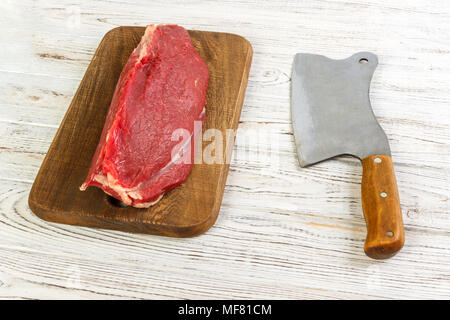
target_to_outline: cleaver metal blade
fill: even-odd
[[[404,245],[404,233],[396,181],[392,163],[390,148],[386,135],[376,119],[371,107],[369,96],[370,82],[378,62],[377,56],[369,52],[359,52],[346,59],[334,60],[321,55],[302,53],[296,54],[293,67],[291,95],[291,109],[294,137],[300,166],[304,167],[340,155],[347,154],[359,158],[363,165],[362,190],[362,204],[368,231],[364,248],[367,255],[373,258],[380,259],[391,257]]]

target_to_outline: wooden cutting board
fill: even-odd
[[[145,27],[118,27],[108,32],[101,42],[90,64],[52,143],[35,180],[29,196],[29,207],[39,217],[48,221],[83,226],[179,237],[193,236],[208,230],[216,220],[222,200],[229,164],[194,164],[191,173],[185,182],[165,195],[156,205],[147,209],[139,209],[131,207],[121,207],[119,202],[106,195],[100,188],[90,187],[84,192],[79,191],[79,187],[83,182],[88,172],[94,152],[98,143],[113,93],[121,71],[133,49],[137,46],[144,32]],[[237,129],[246,88],[252,57],[252,47],[247,40],[237,35],[222,33],[195,31],[188,31],[195,47],[206,63],[210,72],[210,77],[207,95],[206,116],[203,131],[212,128],[220,129],[225,137],[225,129]],[[212,142],[203,142],[204,148]]]

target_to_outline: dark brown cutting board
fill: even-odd
[[[121,71],[133,49],[137,46],[144,31],[145,27],[120,27],[112,30],[105,35],[94,56],[51,145],[33,185],[29,197],[29,207],[39,217],[48,221],[75,225],[181,237],[197,235],[207,230],[214,224],[220,208],[229,167],[229,164],[194,164],[191,173],[185,182],[165,195],[155,206],[145,209],[119,206],[99,188],[90,187],[84,192],[79,191],[79,187],[85,179],[104,124],[105,119],[115,87]],[[252,47],[247,40],[237,35],[222,33],[195,31],[188,31],[195,47],[206,63],[210,72],[210,77],[207,95],[206,116],[203,131],[212,128],[220,129],[225,137],[225,129],[237,129],[246,88],[252,57]],[[203,147],[207,146],[211,142],[204,142]]]

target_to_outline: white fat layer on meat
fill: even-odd
[[[107,177],[99,174],[94,176],[94,180],[101,184],[105,187],[108,187],[114,190],[120,197],[122,202],[128,205],[132,205],[132,200],[141,200],[142,198],[141,194],[135,190],[140,186],[140,184],[134,188],[125,188],[119,185],[115,179],[108,173]],[[158,198],[158,199],[152,202],[138,203],[133,205],[134,207],[141,208],[147,208],[155,204],[160,201],[164,194],[163,192]],[[104,192],[110,195],[108,192]]]
[[[149,208],[149,207],[154,205],[161,200],[164,195],[164,193],[162,194],[158,197],[158,199],[153,202],[140,203],[134,204],[134,207],[139,208]]]
[[[132,201],[130,197],[128,196],[128,192],[131,188],[125,188],[119,185],[115,179],[108,173],[107,176],[100,174],[95,175],[93,179],[95,181],[101,184],[102,186],[107,187],[115,191],[120,197],[122,202],[128,205],[131,205]]]
[[[152,37],[153,33],[157,26],[155,25],[148,25],[146,29],[143,37],[140,44],[139,45],[135,50],[139,50],[139,57],[137,61],[138,62],[140,62],[142,58],[146,56],[148,53],[149,44],[152,40]]]

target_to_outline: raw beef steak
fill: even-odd
[[[90,185],[99,187],[112,196],[126,204],[136,207],[148,207],[159,201],[165,193],[183,182],[189,174],[192,166],[193,152],[189,161],[179,161],[186,149],[191,147],[195,121],[203,121],[205,117],[206,94],[209,78],[209,73],[206,65],[194,48],[188,33],[184,28],[174,25],[149,25],[137,48],[132,52],[118,80],[98,146],[94,155],[88,175],[80,190],[84,190]],[[187,145],[172,137],[172,133],[180,127],[190,134]]]

